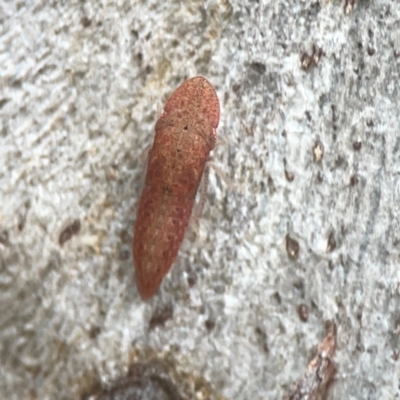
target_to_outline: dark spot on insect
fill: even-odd
[[[163,188],[163,192],[166,194],[171,194],[172,192],[171,186],[169,185],[164,185]]]
[[[303,322],[307,322],[309,317],[309,309],[307,305],[305,304],[300,304],[297,308],[297,312],[301,321]]]
[[[63,229],[59,236],[59,243],[62,247],[64,243],[71,239],[72,236],[78,234],[80,230],[81,226],[80,220],[79,219],[75,219],[74,221]]]
[[[316,162],[320,162],[322,159],[324,155],[324,148],[323,144],[320,139],[317,139],[314,145],[313,150],[314,161]]]
[[[214,319],[209,318],[204,322],[205,328],[206,328],[208,332],[210,332],[214,329],[216,324]]]
[[[236,94],[237,94],[241,87],[241,84],[237,83],[236,83],[232,85],[232,91]]]
[[[257,72],[259,75],[264,74],[266,70],[266,66],[262,63],[258,62],[252,62],[254,63],[250,63],[250,68]]]
[[[300,247],[298,242],[287,234],[286,237],[286,248],[288,256],[292,259],[297,259],[299,254]]]
[[[0,243],[2,243],[4,245],[8,245],[9,243],[9,232],[6,230],[4,230],[0,232]]]
[[[86,28],[90,26],[92,22],[93,21],[86,16],[85,16],[81,18],[81,23],[84,28]]]
[[[337,243],[336,242],[335,237],[333,232],[331,232],[328,238],[327,248],[327,252],[329,253],[333,251],[336,247]]]
[[[167,303],[169,304],[164,304],[154,310],[150,320],[149,323],[149,331],[153,330],[156,327],[162,327],[164,326],[166,321],[173,318],[173,307],[171,303]]]
[[[100,327],[96,325],[92,325],[89,331],[89,337],[92,339],[94,339],[99,335],[101,331]]]
[[[359,179],[357,175],[355,174],[351,176],[350,181],[350,185],[353,186],[357,185],[359,183]]]
[[[360,141],[355,141],[357,142],[353,142],[353,150],[358,151],[360,150],[362,146],[362,142]]]
[[[184,127],[184,130],[188,130],[188,126],[187,123]]]
[[[372,119],[368,119],[366,123],[368,127],[370,127],[374,126],[374,123]]]
[[[375,49],[371,47],[368,47],[367,52],[369,56],[373,56],[375,53]]]

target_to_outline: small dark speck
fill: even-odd
[[[236,83],[232,85],[232,91],[236,94],[237,94],[241,87],[242,86],[238,83]]]
[[[24,229],[26,221],[26,217],[21,215],[18,217],[19,221],[17,225],[17,227],[20,232]]]
[[[195,276],[193,275],[189,275],[187,279],[187,280],[189,287],[193,287],[196,283],[197,280]]]
[[[89,332],[89,337],[92,339],[94,339],[99,335],[101,331],[100,327],[96,325],[92,325]]]
[[[285,169],[284,174],[285,172],[285,176],[288,182],[292,182],[294,179],[294,173]]]
[[[323,144],[320,139],[317,139],[314,145],[313,151],[314,159],[315,162],[320,162],[322,159],[324,155],[324,148]]]
[[[266,70],[266,66],[262,63],[258,62],[254,62],[250,64],[250,68],[254,70],[255,71],[260,74],[264,74]]]
[[[173,318],[173,309],[172,304],[164,304],[154,310],[153,314],[149,322],[149,330],[153,330],[156,326],[162,327],[164,326],[166,321]]]
[[[307,305],[305,304],[300,304],[297,308],[297,312],[301,321],[303,322],[307,322],[309,317],[309,310]]]
[[[299,243],[294,239],[293,239],[288,235],[286,235],[286,248],[288,256],[292,259],[297,259],[299,254],[300,246],[299,248]]]
[[[9,100],[10,99],[4,98],[2,99],[0,99],[0,108],[2,108]]]
[[[357,141],[353,143],[353,150],[358,151],[360,150],[362,146],[362,142],[361,141]]]
[[[137,40],[139,38],[139,34],[133,27],[130,32],[134,40]]]
[[[368,47],[367,52],[369,56],[373,56],[375,53],[375,49],[371,47]]]
[[[301,65],[304,70],[306,70],[310,69],[313,64],[313,60],[311,56],[306,53],[302,53],[300,57]]]
[[[149,65],[147,67],[146,65],[145,72],[147,75],[148,75],[152,73],[153,71],[153,67]]]
[[[63,229],[59,236],[59,243],[62,247],[64,243],[71,239],[72,236],[78,234],[81,228],[81,224],[79,219],[77,219]]]
[[[130,257],[130,251],[126,249],[119,251],[119,260],[124,261],[128,260]]]
[[[9,234],[7,230],[4,230],[0,232],[0,243],[4,244],[2,245],[7,245],[9,242]]]
[[[207,319],[204,324],[208,332],[211,332],[215,327],[215,321],[212,319]]]
[[[335,250],[337,244],[336,241],[335,236],[333,232],[331,232],[328,238],[327,248],[326,252],[327,250],[328,253],[333,251],[334,250]]]
[[[350,185],[353,186],[357,185],[359,183],[359,179],[357,175],[355,174],[351,176],[350,181]]]
[[[92,22],[93,21],[86,16],[85,16],[81,18],[81,23],[84,28],[86,28],[90,26]]]
[[[275,301],[276,303],[280,305],[282,302],[281,296],[280,296],[279,292],[275,292],[272,296],[272,297]]]

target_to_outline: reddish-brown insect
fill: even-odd
[[[218,98],[214,89],[206,79],[200,76],[189,79],[176,89],[167,102],[163,113],[158,120],[155,127],[155,137],[149,156],[145,186],[139,203],[133,241],[133,255],[136,274],[136,282],[139,293],[143,299],[148,299],[156,293],[163,279],[170,269],[180,248],[192,211],[197,191],[204,172],[209,155],[215,144],[220,111]]]

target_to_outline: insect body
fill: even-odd
[[[155,127],[155,137],[149,156],[145,185],[139,204],[134,234],[133,251],[137,288],[142,298],[146,300],[155,294],[176,257],[182,242],[190,218],[196,195],[209,155],[215,144],[217,127],[219,122],[219,103],[215,90],[205,78],[199,76],[188,80],[178,87],[167,102],[163,113],[158,120]]]

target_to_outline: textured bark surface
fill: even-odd
[[[139,1],[0,1],[0,398],[78,399],[93,386],[125,378],[131,362],[142,364],[136,355],[148,350],[161,359],[167,351],[179,370],[207,381],[215,394],[230,399],[279,399],[302,377],[317,345],[324,339],[327,319],[336,325],[335,377],[328,391],[328,399],[392,399],[399,395],[400,275],[399,271],[400,129],[400,2],[391,0],[355,2],[354,8],[339,1]],[[232,189],[211,172],[207,201],[197,230],[189,228],[175,264],[158,293],[148,302],[142,302],[135,285],[131,249],[137,202],[142,190],[145,164],[141,155],[154,138],[154,126],[168,97],[182,81],[196,75],[205,75],[216,89],[222,107],[218,133],[222,141],[213,151],[213,160],[236,185]],[[178,393],[194,393],[183,390],[173,381]]]

